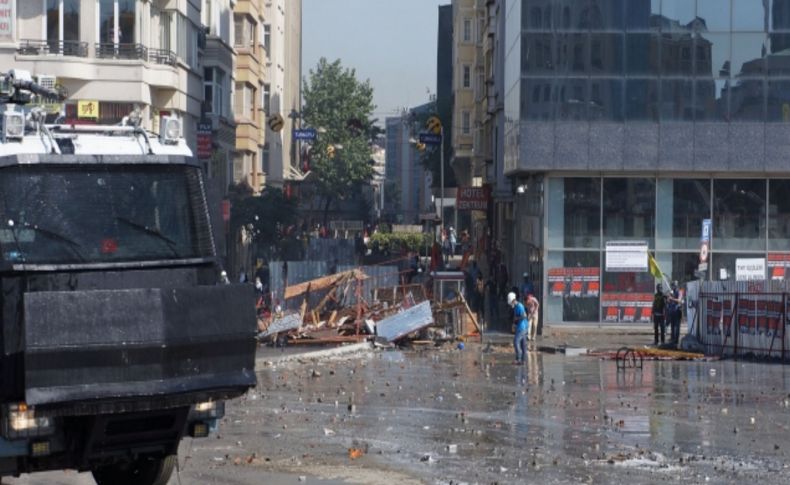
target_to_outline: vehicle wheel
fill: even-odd
[[[169,480],[176,465],[177,455],[171,455],[161,458],[143,457],[129,463],[118,463],[93,469],[92,472],[94,479],[98,485],[166,485]]]

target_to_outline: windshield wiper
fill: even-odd
[[[165,243],[172,253],[174,257],[179,258],[180,254],[176,248],[177,244],[174,240],[163,234],[159,231],[125,217],[117,216],[115,219],[131,227],[139,230],[147,234],[154,236],[161,241]]]
[[[78,249],[83,246],[81,244],[68,237],[50,229],[45,228],[27,223],[22,226],[26,229],[31,229],[53,239],[63,242],[70,248],[72,253],[82,262],[87,262],[86,258],[81,253]]]

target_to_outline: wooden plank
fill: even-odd
[[[364,280],[369,277],[359,269],[352,270],[327,276],[295,285],[289,286],[285,289],[284,298],[287,300],[304,294],[308,292],[320,291],[331,288],[347,278],[359,280]]]

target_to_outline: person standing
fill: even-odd
[[[668,302],[667,307],[669,321],[671,329],[671,343],[676,346],[679,342],[680,325],[682,314],[682,301],[681,299],[677,281],[673,281],[671,285],[671,291],[667,298]]]
[[[474,293],[474,309],[478,323],[482,326],[485,320],[485,308],[484,304],[485,298],[485,283],[481,274],[478,270],[475,280]]]
[[[531,292],[525,297],[525,302],[529,324],[529,340],[534,342],[536,338],[539,321],[539,312],[540,304],[536,297]]]
[[[660,334],[660,344],[665,344],[666,320],[666,316],[665,312],[666,308],[666,303],[665,296],[663,293],[661,284],[657,284],[652,307],[652,313],[654,329],[654,345],[659,345],[659,332]]]
[[[528,295],[534,295],[535,289],[534,291],[534,286],[529,277],[528,273],[524,272],[523,275],[523,282],[521,286],[521,295],[526,303]]]
[[[507,301],[513,310],[513,324],[515,328],[514,344],[515,354],[515,364],[524,364],[526,357],[528,336],[529,332],[529,323],[525,309],[523,304],[518,301],[514,292],[510,292],[507,296]]]
[[[499,322],[500,315],[499,314],[498,287],[493,275],[490,275],[486,283],[488,310],[488,322],[496,326]]]
[[[449,229],[449,241],[451,249],[451,253],[453,256],[456,254],[457,236],[454,226],[450,226]]]

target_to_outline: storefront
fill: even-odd
[[[548,323],[579,323],[583,322],[634,323],[651,321],[650,307],[656,282],[646,267],[629,268],[612,262],[607,256],[607,246],[629,244],[644,245],[654,254],[662,272],[681,283],[697,279],[700,254],[700,239],[703,219],[712,220],[711,251],[705,278],[716,280],[755,277],[755,269],[769,279],[784,279],[790,260],[790,179],[772,178],[731,178],[715,177],[673,178],[634,176],[591,177],[587,176],[548,176],[545,184],[544,277],[544,317]]]

